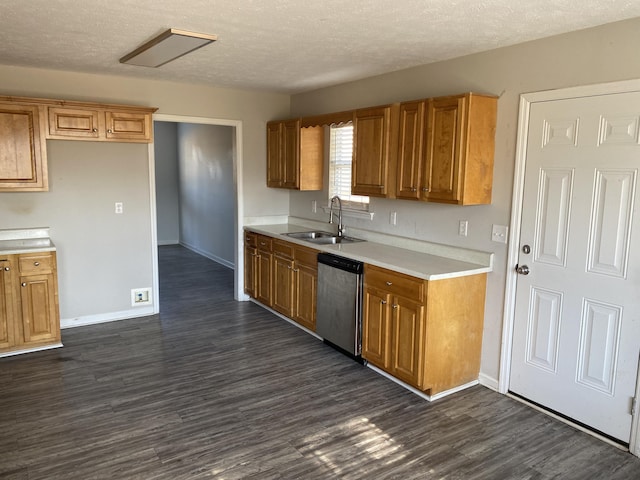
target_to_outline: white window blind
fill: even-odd
[[[351,124],[330,127],[330,158],[329,181],[329,199],[338,194],[344,205],[352,208],[363,209],[368,209],[369,196],[351,195],[351,170],[353,147],[353,125]]]

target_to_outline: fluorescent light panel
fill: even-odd
[[[120,59],[120,63],[124,63],[132,65],[151,67],[158,67],[217,40],[217,35],[202,34],[175,29],[169,29],[161,34]]]

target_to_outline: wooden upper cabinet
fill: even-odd
[[[466,205],[491,204],[497,101],[497,97],[469,94],[464,95],[429,99],[427,103],[427,114],[426,145],[421,184],[420,198],[427,201]]]
[[[48,107],[48,138],[57,139],[72,138],[82,140],[88,140],[151,143],[153,137],[151,112],[130,110],[97,108]]]
[[[36,105],[25,105],[17,103],[8,103],[0,102],[0,191],[48,191],[46,152],[46,144],[41,127],[41,115],[44,109]]]
[[[400,107],[399,120],[399,135],[397,189],[396,197],[406,199],[420,199],[420,179],[422,170],[425,114],[426,100],[402,103]]]
[[[352,170],[352,193],[359,195],[393,198],[395,194],[397,139],[398,105],[386,106],[356,110],[354,114],[354,140]]]
[[[322,126],[309,127],[301,128],[299,119],[268,122],[267,127],[267,187],[286,188],[300,190],[322,190],[323,183],[324,130]]]

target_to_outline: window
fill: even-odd
[[[332,125],[330,128],[330,152],[329,156],[330,160],[329,175],[329,201],[333,196],[338,195],[345,207],[364,210],[368,210],[369,200],[368,196],[351,195],[351,172],[353,145],[353,126],[350,122],[349,124],[337,126]]]

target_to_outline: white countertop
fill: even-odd
[[[281,238],[289,242],[313,248],[324,252],[331,253],[396,271],[427,280],[434,280],[486,273],[492,271],[491,265],[485,265],[467,262],[442,256],[435,255],[375,242],[367,241],[341,244],[321,245],[307,241],[290,237],[284,234],[294,232],[309,231],[314,229],[294,224],[287,223],[285,224],[263,225],[246,225],[244,229],[276,238]]]
[[[55,251],[56,247],[49,237],[49,227],[38,227],[40,228],[18,229],[14,229],[0,230],[0,254],[8,255],[44,251]]]

